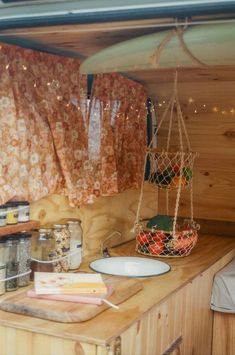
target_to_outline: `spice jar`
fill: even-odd
[[[79,268],[80,265],[82,261],[82,237],[83,233],[80,220],[75,220],[77,221],[69,221],[67,222],[70,235],[70,252],[71,256],[69,258],[69,269],[73,270]]]
[[[5,253],[5,241],[6,240],[2,239],[0,241],[0,280],[1,280],[5,279],[6,275],[6,270]],[[0,281],[0,295],[3,295],[5,292],[5,281]]]
[[[21,232],[19,235],[19,247],[18,245],[19,251],[19,274],[24,273],[30,271],[31,255],[31,234],[26,232]],[[30,280],[30,274],[27,274],[27,275],[19,277],[18,282],[19,287],[26,286],[29,284]]]
[[[52,235],[52,229],[46,228],[42,228],[38,230],[38,232],[36,242],[36,251],[34,256],[38,261],[32,260],[31,263],[31,270],[32,268],[31,278],[33,281],[34,273],[35,271],[40,272],[52,272],[53,270],[53,264],[49,263],[45,263],[45,261],[50,261],[51,259],[51,254],[56,252],[55,251],[55,242]],[[38,262],[40,261],[44,261],[42,263]]]
[[[19,223],[28,222],[30,219],[30,205],[28,201],[16,201],[15,204],[17,205],[18,215],[18,221]]]
[[[68,255],[68,254],[70,250],[70,236],[68,228],[66,224],[55,224],[53,227],[53,237],[55,240],[55,258],[59,258]],[[69,269],[69,262],[68,257],[54,263],[54,272],[67,272]]]
[[[8,202],[6,205],[6,223],[11,225],[19,223],[18,222],[18,208],[15,202]]]
[[[6,224],[6,216],[7,210],[6,205],[1,205],[0,208],[0,227],[5,226]]]
[[[6,264],[6,278],[18,275],[19,271],[18,248],[19,242],[17,238],[17,235],[13,236],[7,237],[6,242],[7,255]],[[6,291],[13,291],[17,289],[18,287],[18,279],[17,277],[10,280],[6,281]]]

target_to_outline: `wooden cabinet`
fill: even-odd
[[[0,354],[7,355],[212,355],[213,313],[210,309],[211,292],[214,274],[231,261],[235,255],[234,242],[229,238],[212,237],[203,240],[195,253],[190,256],[171,261],[172,272],[162,276],[143,280],[144,289],[122,304],[119,310],[108,310],[87,322],[70,324],[53,322],[11,313],[0,311],[0,343],[1,347]],[[230,355],[230,353],[220,354],[218,352],[214,355]],[[213,254],[211,246],[213,244]]]
[[[156,306],[142,317],[139,321],[134,324],[121,335],[121,355],[188,355],[210,355],[212,351],[213,313],[210,309],[211,292],[214,274],[228,263],[231,259],[224,257],[183,287],[171,295],[164,301]]]

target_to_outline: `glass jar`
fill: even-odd
[[[18,222],[18,208],[15,202],[8,202],[6,205],[6,223],[9,225],[17,224]]]
[[[5,248],[6,250],[5,240],[2,238],[0,241],[0,280],[1,280],[5,279],[6,275],[6,257]],[[0,281],[0,295],[3,295],[5,292],[5,281]]]
[[[17,205],[18,213],[18,221],[19,223],[28,222],[30,219],[30,205],[28,201],[16,201],[15,204]]]
[[[70,251],[71,255],[69,258],[69,269],[73,270],[79,268],[80,265],[82,261],[82,245],[83,233],[80,220],[75,220],[77,221],[69,221],[67,222],[70,235]]]
[[[19,256],[18,248],[19,242],[17,238],[17,235],[13,236],[14,235],[11,236],[6,238],[6,243],[5,243],[7,251],[6,268],[6,278],[18,275],[19,271],[19,260],[18,256]],[[18,286],[18,279],[17,277],[10,280],[6,281],[6,291],[13,291],[17,290]]]
[[[6,224],[6,216],[7,210],[6,205],[1,205],[0,208],[0,227],[5,226]]]
[[[70,236],[68,228],[66,224],[55,224],[53,227],[53,237],[55,241],[55,258],[59,258],[68,255],[68,254],[70,250]],[[69,269],[69,262],[68,257],[52,264],[55,266],[53,268],[54,272],[67,272]]]
[[[23,273],[28,272],[30,271],[31,257],[31,234],[26,232],[21,232],[19,235],[19,274]],[[18,282],[19,287],[26,286],[29,284],[30,280],[30,274],[27,274],[27,275],[19,277]]]
[[[38,261],[32,260],[31,263],[31,268],[32,270],[31,277],[32,281],[34,277],[34,272],[52,272],[53,270],[53,264],[44,262],[40,264],[40,261],[49,261],[51,260],[51,254],[55,253],[55,242],[52,235],[52,229],[46,228],[42,228],[38,230],[36,240],[36,251],[33,255],[35,259],[40,260]]]

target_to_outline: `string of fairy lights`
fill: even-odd
[[[205,103],[201,104],[197,103],[195,99],[191,97],[189,97],[186,104],[185,105],[186,109],[190,109],[191,110],[193,114],[205,113],[209,113],[209,112],[217,114],[228,115],[234,115],[235,113],[235,106],[233,107],[227,107],[225,110],[225,108],[214,105],[209,105]],[[160,108],[164,108],[165,103],[166,105],[166,100],[162,100],[157,103],[157,107]]]

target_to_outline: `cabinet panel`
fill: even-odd
[[[3,355],[98,355],[105,355],[106,351],[101,348],[99,352],[97,350],[97,346],[91,344],[79,343],[75,341],[50,336],[42,334],[34,333],[26,331],[20,329],[16,329],[8,327],[0,326],[0,341],[1,347],[0,354]]]
[[[234,355],[235,353],[235,314],[231,314],[216,312],[214,312],[213,336],[213,349],[212,354],[215,355]]]
[[[228,263],[231,259],[231,254],[217,262],[207,270],[185,285],[184,287],[177,291],[160,304],[154,307],[147,313],[136,323],[124,332],[121,337],[122,349],[122,355],[171,355],[210,355],[211,351],[213,323],[213,313],[210,308],[211,291],[213,282],[214,274]],[[179,341],[182,336],[182,342]]]

